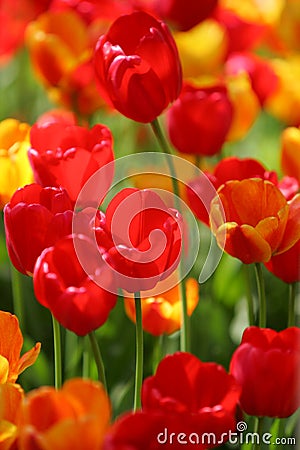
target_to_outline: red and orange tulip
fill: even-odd
[[[230,255],[240,259],[244,263],[265,262],[269,261],[272,255],[281,253],[291,248],[300,237],[300,223],[299,219],[300,209],[300,195],[296,195],[292,200],[288,202],[278,188],[272,182],[256,178],[251,178],[240,181],[230,181],[221,186],[218,191],[218,195],[212,200],[210,215],[211,228],[217,239],[219,245]]]
[[[34,449],[43,450],[83,450],[93,450],[102,448],[102,441],[109,424],[111,412],[110,403],[104,388],[100,383],[84,379],[75,378],[67,381],[59,391],[51,387],[42,387],[31,392],[25,398],[21,412],[18,445],[20,450],[30,450]]]
[[[170,334],[180,329],[181,323],[181,303],[179,289],[178,285],[158,296],[152,297],[142,297],[142,317],[143,329],[155,336],[166,334]],[[186,282],[186,290],[188,314],[191,315],[198,303],[199,299],[199,286],[196,280],[190,277]],[[129,318],[135,323],[135,309],[134,298],[124,298],[126,312]]]

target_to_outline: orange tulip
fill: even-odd
[[[33,175],[27,155],[27,151],[30,146],[29,136],[30,126],[26,123],[22,123],[14,119],[10,118],[0,122],[0,210],[7,203],[14,192],[18,188],[33,181]]]
[[[23,397],[23,391],[21,387],[16,384],[7,383],[0,385],[0,450],[8,450],[12,449],[17,436],[18,430],[19,419],[18,415]]]
[[[257,96],[252,88],[250,78],[248,74],[242,72],[235,75],[228,76],[226,82],[229,98],[233,107],[233,115],[231,125],[226,137],[226,141],[233,141],[241,139],[246,135],[254,123],[261,110],[259,101]]]
[[[37,343],[33,348],[20,357],[20,353],[23,345],[23,339],[18,320],[16,316],[4,311],[0,311],[0,384],[5,383],[14,383],[17,379],[20,373],[21,373],[35,362],[40,351],[41,344]]]
[[[144,330],[156,336],[164,334],[171,334],[180,328],[181,324],[181,305],[179,289],[178,285],[158,296],[142,298],[142,320]],[[186,282],[186,290],[188,311],[188,315],[191,315],[198,303],[199,299],[199,286],[196,280],[190,277]],[[131,320],[135,323],[135,308],[134,299],[128,297],[124,299],[126,313]]]
[[[285,174],[296,178],[300,183],[300,129],[295,127],[289,127],[283,131],[282,135],[281,158],[281,165],[282,169]]]
[[[109,425],[111,411],[109,399],[103,387],[99,382],[78,378],[67,380],[60,391],[50,387],[42,387],[30,392],[25,398],[21,412],[19,435],[19,450],[66,450],[90,450],[101,449],[104,435]]]
[[[239,181],[230,181],[221,186],[218,190],[218,194],[211,203],[210,220],[212,230],[216,237],[218,244],[229,254],[239,259],[244,263],[265,262],[269,261],[272,255],[279,254],[289,249],[300,237],[300,194],[294,196],[292,200],[288,202],[278,188],[272,182],[256,178],[252,178]]]
[[[30,23],[26,31],[26,39],[33,66],[37,74],[48,90],[51,99],[83,114],[91,114],[103,104],[97,91],[94,78],[94,71],[92,63],[93,43],[89,34],[87,26],[81,17],[73,11],[60,11],[58,12],[48,12],[40,15],[36,21]]]

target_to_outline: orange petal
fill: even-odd
[[[230,222],[232,223],[226,223],[217,230],[216,237],[219,244],[219,237],[221,240],[221,244],[223,244],[224,234],[225,233],[226,238],[224,250],[230,255],[239,259],[246,264],[257,262],[267,262],[271,257],[271,249],[269,245],[257,231],[253,227],[246,225],[239,226],[238,224]]]
[[[9,369],[9,365],[8,360],[4,357],[0,355],[0,384],[6,383],[8,379]]]
[[[3,420],[10,422],[17,425],[19,411],[24,394],[23,389],[19,385],[10,383],[7,383],[0,385],[0,422]]]
[[[8,312],[0,311],[0,355],[6,358],[9,364],[9,377],[16,375],[15,380],[17,377],[17,369],[20,356],[21,349],[23,344],[23,339],[21,331],[19,327],[19,323],[17,317]]]
[[[30,350],[23,354],[18,363],[17,371],[17,375],[18,375],[23,372],[26,368],[32,365],[36,360],[40,352],[41,345],[40,343],[36,343],[34,347]],[[14,377],[9,377],[12,378]]]

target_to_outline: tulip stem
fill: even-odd
[[[53,333],[54,345],[54,356],[55,378],[55,387],[56,389],[60,389],[62,385],[62,362],[61,341],[61,334],[60,325],[59,323],[52,314]]]
[[[246,296],[248,309],[248,316],[249,326],[251,326],[255,324],[254,313],[254,305],[251,287],[250,282],[249,265],[245,264],[243,264],[243,271],[245,283]]]
[[[292,283],[290,284],[289,285],[289,294],[288,313],[288,327],[295,326],[295,311],[296,291],[296,283]]]
[[[266,327],[266,320],[267,316],[266,311],[266,304],[265,287],[263,274],[261,264],[259,263],[255,263],[255,272],[257,284],[258,293],[259,305],[259,327],[263,328]]]
[[[95,361],[97,368],[99,381],[102,383],[106,391],[107,391],[107,386],[105,373],[105,369],[100,349],[99,344],[94,331],[92,331],[88,334]]]
[[[18,317],[19,325],[23,333],[25,332],[25,322],[24,307],[22,291],[22,274],[17,270],[15,268],[11,262],[10,266],[11,278],[12,293],[13,299],[13,308],[14,314]]]
[[[181,301],[182,321],[181,325],[180,342],[180,350],[188,352],[190,349],[190,344],[189,321],[187,306],[187,300],[186,291],[183,279],[184,277],[184,262],[182,256],[179,263],[179,288]],[[166,159],[169,169],[172,181],[173,191],[175,195],[174,204],[175,202],[175,207],[180,213],[180,196],[179,185],[173,160],[172,158],[167,156]],[[159,143],[164,154],[169,155],[173,155],[170,149],[167,141],[163,133],[160,125],[158,119],[155,119],[151,124],[152,129]],[[184,242],[182,238],[182,246],[181,255],[185,254],[184,253]]]
[[[256,442],[253,442],[253,446],[252,449],[254,450],[258,450],[260,449],[260,445],[263,428],[263,417],[255,417],[254,426],[254,432],[257,436],[257,438]]]
[[[136,325],[136,362],[135,379],[134,402],[134,412],[141,408],[141,392],[143,377],[143,338],[142,315],[142,310],[141,303],[140,292],[136,292],[134,295],[135,303]]]

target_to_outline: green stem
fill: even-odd
[[[19,325],[23,333],[25,332],[25,322],[24,305],[22,291],[22,279],[23,275],[10,263],[11,281],[12,289],[13,303],[13,307],[14,313],[17,317],[19,321]]]
[[[90,364],[91,360],[90,347],[86,336],[84,336],[83,341],[83,345],[82,364],[82,377],[85,378],[89,378],[90,374]]]
[[[55,387],[56,389],[60,389],[62,385],[62,362],[61,341],[61,334],[60,325],[59,323],[52,314],[53,333],[54,345],[54,356],[55,378]]]
[[[291,283],[289,286],[289,294],[288,313],[288,327],[295,326],[295,310],[296,290],[296,283]]]
[[[261,439],[263,428],[263,417],[255,417],[254,426],[254,433],[257,433],[259,437],[257,441],[253,443],[252,450],[259,450],[261,446],[260,443],[261,443]]]
[[[140,292],[136,292],[134,295],[135,301],[136,325],[136,362],[135,379],[134,402],[134,411],[141,408],[141,392],[143,377],[143,338],[142,315],[142,310],[141,303]]]
[[[88,336],[89,336],[91,347],[93,352],[94,358],[97,368],[99,381],[102,382],[103,386],[107,392],[107,385],[106,381],[105,370],[103,361],[99,345],[94,331],[91,331]]]
[[[266,304],[265,287],[263,274],[261,264],[259,263],[255,263],[255,272],[257,284],[258,293],[259,305],[259,327],[263,327],[262,328],[266,327]]]
[[[189,317],[187,310],[187,302],[186,291],[183,279],[184,277],[184,263],[183,259],[184,251],[184,243],[182,239],[182,245],[181,258],[179,264],[179,280],[180,278],[179,288],[181,301],[182,319],[180,339],[180,350],[188,352],[190,349]],[[167,156],[166,159],[169,169],[172,181],[173,191],[175,195],[174,203],[176,208],[180,213],[180,196],[179,185],[176,174],[174,163],[172,158]],[[171,151],[160,126],[158,119],[155,119],[151,124],[152,129],[159,143],[164,154],[168,155],[172,155]]]
[[[242,265],[245,283],[246,296],[248,309],[248,317],[249,325],[251,326],[255,324],[254,311],[254,305],[252,292],[251,285],[249,270],[249,265],[245,264]]]

